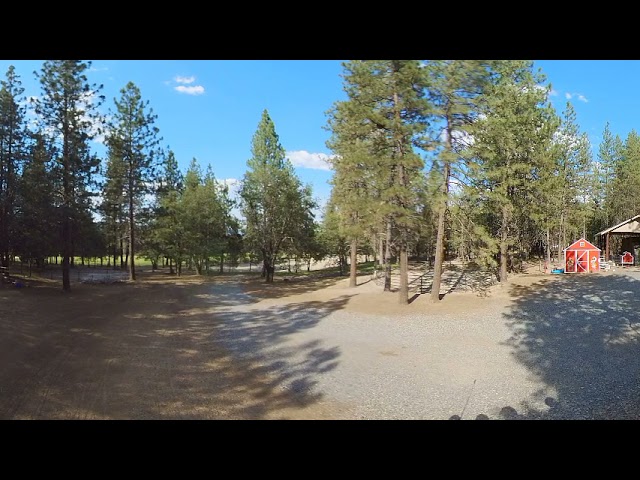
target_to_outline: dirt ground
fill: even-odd
[[[27,279],[24,289],[5,283],[0,286],[0,357],[3,367],[0,373],[0,419],[330,419],[340,406],[323,403],[301,403],[294,393],[278,388],[263,367],[234,357],[217,340],[216,309],[227,300],[209,298],[210,283],[231,285],[261,308],[285,303],[330,302],[339,298],[349,298],[339,307],[348,311],[399,316],[426,309],[444,313],[466,312],[505,307],[520,288],[523,293],[540,282],[553,282],[556,276],[542,274],[536,265],[523,274],[512,276],[508,286],[497,285],[479,294],[470,292],[452,292],[437,304],[431,304],[427,295],[418,296],[408,305],[399,305],[396,293],[385,293],[366,276],[360,277],[358,288],[348,288],[348,278],[332,277],[291,278],[287,281],[277,277],[275,284],[265,284],[254,275],[225,275],[206,278],[188,275],[176,279],[165,272],[143,272],[136,283],[96,284],[73,283],[71,293],[63,294],[57,281]]]

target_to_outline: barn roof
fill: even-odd
[[[614,226],[604,230],[595,235],[598,236],[608,234],[640,234],[640,214],[626,220]]]
[[[566,250],[596,250],[600,251],[600,249],[594,245],[583,238],[580,238],[580,239],[574,242],[565,249]]]

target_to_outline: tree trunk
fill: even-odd
[[[547,227],[546,232],[546,256],[547,268],[550,269],[551,267],[551,256],[550,235],[550,231],[549,227]]]
[[[390,247],[391,241],[391,231],[392,229],[391,220],[388,220],[387,223],[385,245],[385,270],[384,291],[391,291],[391,251]]]
[[[350,247],[350,274],[349,287],[357,287],[357,243],[358,245],[357,239],[352,239]]]
[[[399,257],[400,265],[400,283],[398,295],[398,300],[400,304],[408,304],[408,292],[409,294],[408,285],[408,253],[406,243],[402,240],[400,247]]]
[[[445,220],[448,202],[450,171],[450,166],[447,160],[444,162],[443,183],[441,189],[442,198],[439,205],[435,256],[432,286],[430,297],[430,301],[434,303],[440,301],[440,292],[442,277],[445,250],[444,246],[445,236]],[[448,148],[450,148],[449,140],[447,142]],[[451,132],[447,132],[449,136]]]
[[[503,206],[502,211],[502,220],[500,236],[500,270],[499,281],[502,283],[507,281],[508,252],[508,232],[509,212],[507,206]]]
[[[129,273],[130,281],[136,281],[135,262],[135,236],[134,221],[133,200],[133,196],[134,195],[130,194],[129,205],[129,231],[130,229],[129,236],[130,240],[129,249],[130,261],[129,266],[130,268]],[[130,184],[130,191],[133,192],[133,186],[134,185]]]
[[[267,282],[269,283],[273,283],[274,279],[275,267],[275,265],[272,265],[268,268],[267,273]]]
[[[124,243],[123,237],[120,237],[119,243],[120,245],[119,253],[120,255],[120,268],[123,269],[125,265],[124,260]]]
[[[265,283],[272,283],[274,280],[275,265],[274,264],[273,258],[271,258],[267,255],[263,253],[263,267],[265,279]]]
[[[271,257],[263,251],[263,274],[266,283],[272,283],[274,279],[274,274],[275,268],[274,261],[274,257]]]
[[[224,271],[224,253],[221,253],[220,256],[220,269],[219,271],[221,275]]]
[[[562,259],[561,261],[562,256],[562,252],[563,252],[561,236],[560,232],[558,232],[558,244],[557,255],[558,263],[562,263]]]
[[[564,247],[564,212],[562,212],[560,218],[560,224],[558,234],[558,259],[560,263],[560,261]]]
[[[114,240],[112,255],[113,253],[113,269],[116,270],[117,268],[117,242]]]

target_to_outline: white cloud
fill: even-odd
[[[452,130],[452,146],[457,150],[461,150],[470,147],[474,142],[474,137],[465,131],[457,130]],[[447,133],[446,129],[442,129],[440,136],[441,142],[446,142],[447,137]]]
[[[323,170],[331,170],[331,166],[329,162],[329,159],[334,157],[329,155],[321,153],[310,153],[304,150],[297,151],[293,151],[287,152],[286,156],[294,166],[303,168]]]
[[[463,131],[456,130],[452,132],[454,144],[458,149],[463,148],[467,148],[474,144],[475,140],[473,136],[467,132]]]
[[[552,89],[549,94],[551,96],[558,96],[559,94],[559,92],[553,89]]]
[[[109,70],[108,67],[97,67],[93,66],[89,68],[89,71],[92,72],[108,71]]]
[[[180,85],[173,88],[180,93],[184,93],[190,95],[199,95],[203,94],[205,90],[203,86],[199,85],[193,86],[188,86]]]
[[[169,86],[176,83],[180,85],[178,85],[173,87],[176,92],[185,94],[190,95],[201,95],[205,93],[205,88],[201,85],[192,85],[196,80],[196,76],[186,76],[176,75],[172,81],[167,81],[163,83]]]
[[[570,93],[569,92],[565,93],[566,100],[570,100],[574,97],[581,101],[585,103],[588,103],[588,100],[583,94],[579,93]]]
[[[175,82],[183,84],[190,84],[194,82],[195,81],[195,77],[193,76],[186,77],[182,76],[176,76],[174,80],[175,80]]]

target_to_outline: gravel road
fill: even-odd
[[[323,303],[309,302],[265,307],[240,301],[216,308],[217,315],[222,321],[218,337],[235,357],[257,362],[268,370],[280,388],[295,392],[302,400],[331,406],[331,418],[343,419],[640,419],[640,315],[640,272],[618,273],[604,275],[566,275],[541,286],[534,286],[516,297],[494,302],[491,307],[463,314],[429,314],[427,305],[424,313],[393,317],[349,312],[341,309],[341,299]],[[212,296],[237,296],[232,286],[213,286]]]

